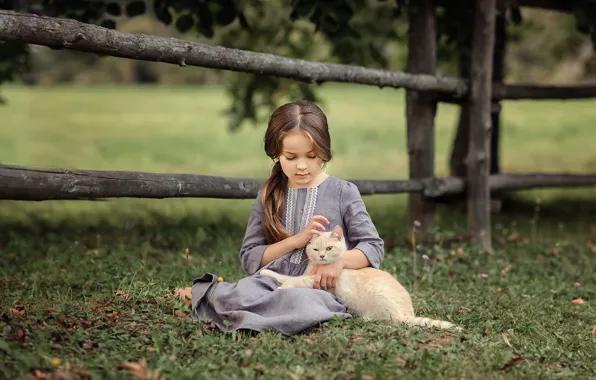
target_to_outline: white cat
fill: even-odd
[[[456,326],[449,322],[415,316],[410,296],[406,289],[392,276],[388,272],[368,267],[356,270],[343,269],[337,281],[335,289],[328,290],[352,313],[367,319],[378,320],[387,320],[425,327],[431,326],[446,329],[453,328],[461,332],[461,328]],[[347,248],[345,242],[343,231],[340,226],[336,226],[332,231],[313,238],[306,247],[306,251],[309,261],[305,273],[310,273],[316,265],[332,263],[340,259]],[[296,276],[288,276],[279,274],[268,269],[262,269],[260,274],[273,277],[281,284],[280,288],[312,288],[314,284],[314,276],[310,275]]]

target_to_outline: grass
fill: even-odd
[[[405,230],[405,195],[364,197],[370,213],[388,247],[382,268],[398,276],[411,293],[419,315],[450,320],[466,328],[457,334],[363,322],[359,317],[346,321],[331,321],[295,337],[285,338],[275,334],[220,333],[206,323],[189,323],[188,310],[181,304],[157,299],[177,286],[186,286],[206,270],[233,282],[243,277],[237,255],[252,200],[171,199],[167,200],[114,200],[102,202],[0,202],[0,374],[9,379],[44,374],[119,378],[158,370],[164,378],[441,378],[562,377],[587,378],[595,375],[596,339],[591,332],[596,325],[595,293],[596,210],[593,190],[541,190],[520,193],[523,202],[507,203],[507,213],[493,215],[494,255],[479,254],[460,238],[465,228],[465,215],[442,206],[438,211],[437,244],[409,249],[403,243]],[[233,176],[266,176],[270,164],[261,152],[263,126],[246,126],[236,134],[227,133],[221,112],[227,104],[223,92],[215,88],[3,88],[10,102],[1,115],[0,163],[90,169],[193,173]],[[343,178],[407,178],[403,92],[324,85],[322,92],[331,125],[335,157],[329,172]],[[596,113],[593,101],[507,103],[504,108],[502,163],[504,172],[553,171],[590,172],[596,163],[592,147],[596,132],[591,126]],[[456,118],[456,108],[441,105],[437,120],[437,172],[445,175],[447,154]],[[576,198],[575,202],[559,200],[562,196]]]

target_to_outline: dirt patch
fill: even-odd
[[[422,343],[419,344],[418,349],[441,349],[448,345],[456,340],[456,337],[450,334],[445,332],[446,333],[430,334],[428,335],[430,339],[428,342]]]

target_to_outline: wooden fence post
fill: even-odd
[[[434,121],[436,110],[436,101],[428,92],[413,91],[407,90],[406,95],[407,142],[409,158],[409,175],[410,179],[434,177],[434,154],[435,140]],[[408,45],[407,72],[414,74],[423,74],[436,75],[436,19],[434,6],[432,0],[421,0],[413,3],[408,7]],[[428,237],[427,232],[434,225],[435,209],[435,202],[421,194],[409,194],[408,205],[408,238],[415,236],[417,241]]]
[[[485,251],[492,251],[491,236],[490,194],[489,176],[490,156],[491,124],[491,109],[493,62],[495,37],[496,0],[475,0],[473,39],[471,60],[469,101],[470,109],[470,119],[469,151],[467,159],[468,199],[468,228],[474,243]]]

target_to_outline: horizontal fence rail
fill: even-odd
[[[0,11],[0,40],[13,40],[60,49],[67,49],[137,60],[162,62],[184,66],[194,66],[289,78],[309,83],[338,82],[356,83],[383,87],[404,88],[416,90],[444,92],[460,96],[467,92],[466,81],[457,78],[439,77],[431,75],[415,75],[402,72],[373,69],[358,66],[293,59],[275,55],[209,45],[172,38],[142,34],[122,32],[70,19],[38,16],[10,11]]]
[[[341,82],[433,92],[437,93],[437,100],[449,103],[460,103],[465,101],[468,90],[468,81],[462,79],[367,68],[361,66],[309,61],[270,54],[214,46],[172,38],[142,34],[122,32],[84,23],[71,19],[47,17],[9,11],[0,11],[0,40],[13,40],[60,49],[67,49],[131,59],[226,70],[288,78],[308,83]],[[580,99],[596,97],[596,86],[554,86],[514,85],[493,83],[493,100],[550,99]]]
[[[0,199],[9,200],[43,201],[48,200],[88,200],[110,198],[175,198],[179,197],[232,199],[252,199],[256,197],[258,190],[265,180],[258,178],[231,178],[203,175],[183,174],[152,173],[129,171],[113,171],[50,169],[8,165],[0,165]],[[465,180],[453,177],[409,180],[348,180],[357,186],[362,195],[409,193],[420,192],[431,198],[454,194],[459,194],[465,191]],[[500,174],[490,176],[490,191],[511,191],[535,188],[568,187],[587,187],[596,186],[596,174]]]

